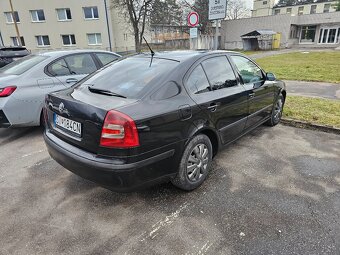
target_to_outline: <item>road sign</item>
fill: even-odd
[[[224,19],[226,16],[226,14],[227,0],[209,0],[209,20],[213,20]]]
[[[190,12],[188,16],[188,26],[194,27],[198,25],[199,21],[199,16],[197,12]]]
[[[198,36],[198,30],[195,26],[194,28],[190,28],[190,38],[197,38]]]

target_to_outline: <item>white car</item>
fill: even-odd
[[[39,126],[42,122],[42,110],[44,103],[45,95],[51,92],[61,90],[71,86],[91,73],[116,60],[122,56],[112,52],[93,50],[75,50],[73,51],[59,51],[34,54],[25,57],[19,60],[15,61],[0,69],[0,127],[33,126]]]

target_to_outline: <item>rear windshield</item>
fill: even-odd
[[[150,58],[132,57],[114,63],[103,70],[96,73],[84,81],[79,87],[88,86],[98,89],[105,90],[130,98],[138,98],[142,97],[142,91],[151,81],[165,73],[171,71],[174,67],[178,65],[178,62],[170,60],[154,58],[150,67]]]
[[[0,69],[0,73],[5,74],[14,75],[18,75],[22,74],[33,67],[41,62],[47,58],[49,58],[47,56],[35,55],[29,55],[13,62],[1,68]]]

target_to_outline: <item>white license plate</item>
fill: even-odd
[[[59,114],[54,114],[54,123],[56,127],[60,127],[69,131],[79,136],[81,136],[81,123],[74,121],[64,117],[57,115]]]

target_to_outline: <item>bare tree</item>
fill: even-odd
[[[146,25],[149,20],[150,14],[151,13],[154,0],[111,0],[113,8],[117,8],[123,13],[127,13],[127,19],[131,24],[133,28],[135,41],[135,47],[137,52],[140,52]]]
[[[246,6],[244,1],[240,0],[229,0],[227,3],[227,16],[226,18],[230,20],[234,20],[236,19],[248,17],[250,15],[250,11]]]

